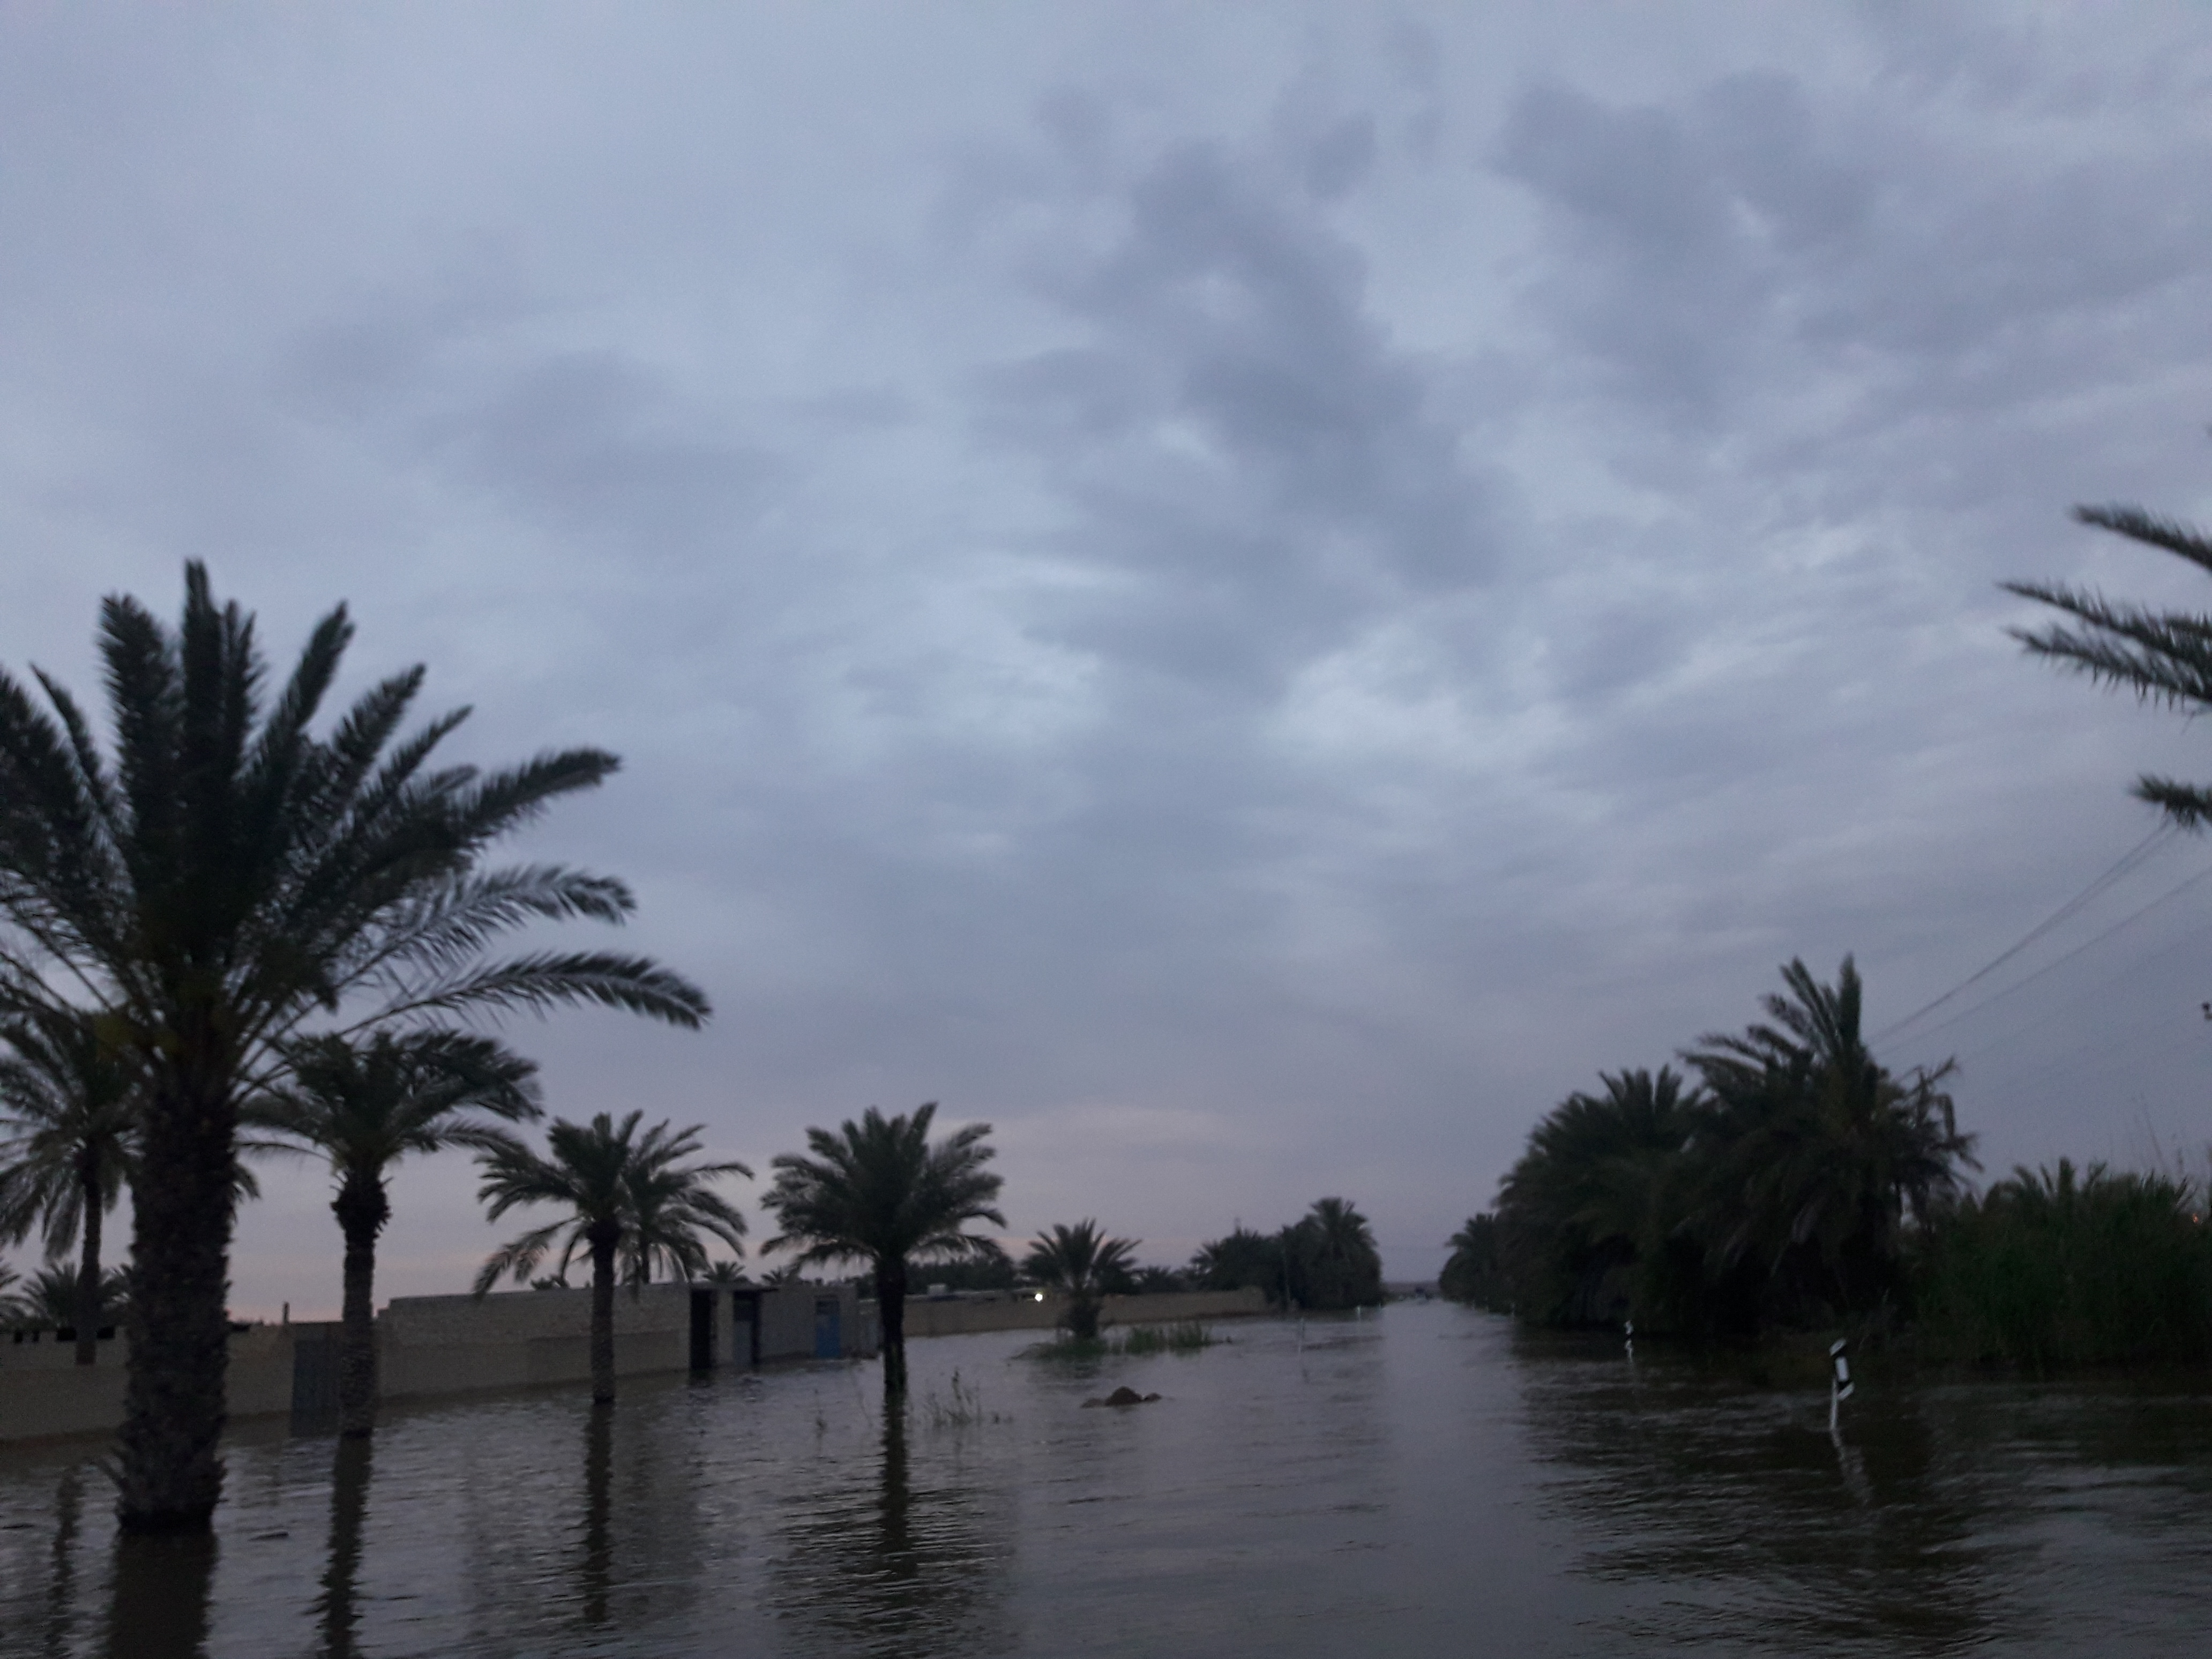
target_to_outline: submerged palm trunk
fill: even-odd
[[[903,1319],[907,1285],[907,1264],[902,1258],[877,1261],[874,1274],[881,1330],[884,1389],[887,1397],[903,1396],[908,1388]]]
[[[1066,1317],[1072,1336],[1079,1340],[1095,1340],[1098,1334],[1103,1305],[1096,1291],[1086,1285],[1072,1288]]]
[[[102,1223],[100,1172],[96,1152],[88,1149],[81,1158],[79,1175],[82,1210],[82,1249],[75,1299],[76,1348],[75,1363],[79,1366],[94,1365],[97,1357],[97,1329],[100,1308],[100,1256]]]
[[[593,1271],[589,1351],[593,1404],[611,1403],[615,1398],[615,1362],[613,1333],[613,1307],[615,1290],[615,1253],[620,1237],[620,1224],[605,1221],[593,1223],[586,1231]]]
[[[129,1346],[124,1419],[118,1439],[118,1518],[129,1532],[205,1531],[222,1494],[224,1470],[217,1452],[226,1419],[228,1252],[233,1229],[235,1110],[226,1080],[167,1067],[147,1099],[143,1124],[143,1160],[148,1176],[133,1185],[133,1285],[127,1312]]]
[[[343,1320],[339,1378],[340,1433],[344,1437],[362,1437],[374,1432],[378,1390],[377,1358],[374,1319],[374,1283],[376,1241],[391,1212],[383,1182],[374,1175],[357,1171],[347,1175],[332,1205],[344,1237]]]

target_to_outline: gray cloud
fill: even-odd
[[[2141,835],[2123,785],[2140,768],[2204,773],[2191,733],[2016,660],[1996,578],[2038,573],[2197,599],[2194,585],[2063,522],[2074,499],[2132,498],[2211,518],[2203,441],[2212,343],[2192,275],[2206,260],[2204,49],[2181,30],[1985,9],[1688,8],[1650,18],[1555,8],[1212,12],[1051,8],[975,21],[871,10],[865,31],[807,17],[488,13],[150,27],[143,39],[62,14],[0,27],[0,532],[11,551],[0,661],[41,660],[88,689],[93,601],[114,587],[173,604],[179,558],[201,554],[284,645],[341,594],[362,618],[357,677],[426,659],[435,705],[476,704],[457,750],[486,760],[585,740],[623,752],[623,777],[517,848],[620,871],[644,898],[632,940],[701,976],[722,1016],[696,1040],[590,1017],[517,1031],[546,1062],[556,1110],[640,1103],[761,1162],[816,1121],[931,1097],[1000,1124],[1018,1227],[1093,1213],[1170,1255],[1237,1217],[1264,1225],[1335,1189],[1375,1212],[1397,1272],[1425,1267],[1559,1093],[1749,1017],[1782,959],[1859,954],[1882,1019],[1955,983]],[[1961,1099],[1997,1161],[2187,1139],[2204,956],[2186,900],[1910,1051],[1968,1056]],[[242,1224],[240,1302],[329,1300],[328,1217],[315,1181],[284,1176]],[[447,1288],[484,1238],[461,1165],[408,1177],[394,1289]]]

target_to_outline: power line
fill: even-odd
[[[2170,821],[2160,821],[2141,842],[2035,927],[1980,969],[1941,995],[1875,1034],[1870,1042],[1881,1042],[1898,1034],[1978,983],[2076,914],[2114,883],[2139,866],[2153,849],[2176,833]]]
[[[1917,1034],[1921,1039],[1948,1028],[2034,982],[2069,961],[2129,927],[2174,897],[2212,876],[2212,866],[2206,866],[2115,923],[2026,976]]]

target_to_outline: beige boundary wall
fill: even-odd
[[[0,1443],[110,1432],[121,1421],[126,1343],[119,1337],[100,1342],[96,1365],[82,1369],[74,1364],[74,1344],[49,1339],[36,1344],[16,1344],[0,1337]],[[290,1327],[264,1327],[234,1332],[229,1340],[228,1383],[230,1415],[240,1418],[289,1411],[293,1395],[294,1351]]]
[[[932,1301],[910,1296],[905,1309],[905,1334],[911,1338],[1013,1329],[1051,1330],[1058,1326],[1066,1302],[1056,1291],[1038,1301],[1034,1294],[1014,1291],[980,1297]],[[1108,1297],[1102,1320],[1109,1327],[1250,1316],[1267,1312],[1266,1295],[1256,1288],[1227,1291],[1204,1291]]]
[[[396,1298],[378,1315],[380,1398],[394,1401],[588,1382],[590,1291],[577,1290]],[[710,1364],[726,1366],[814,1357],[818,1322],[834,1317],[838,1345],[848,1358],[874,1352],[872,1306],[863,1307],[850,1286],[716,1287],[665,1285],[618,1291],[614,1304],[617,1375],[636,1376],[690,1369],[694,1290],[711,1297]],[[73,1345],[49,1338],[35,1344],[0,1340],[0,1443],[111,1432],[120,1423],[127,1344],[120,1337],[102,1341],[95,1367],[76,1367]],[[235,1420],[292,1413],[303,1375],[334,1379],[337,1325],[335,1322],[253,1327],[229,1339],[228,1413]],[[757,1351],[752,1323],[738,1318],[741,1308],[757,1321]]]

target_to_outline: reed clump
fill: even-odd
[[[1220,1341],[1209,1325],[1195,1319],[1160,1325],[1137,1326],[1111,1335],[1091,1338],[1079,1337],[1065,1331],[1022,1351],[1022,1357],[1057,1361],[1095,1360],[1112,1357],[1197,1352]]]
[[[2075,1367],[2212,1361],[2212,1229],[2206,1226],[2207,1195],[2201,1182],[2160,1172],[2115,1171],[2099,1163],[2080,1170],[2063,1159],[2056,1169],[2024,1169],[1953,1210],[1929,1230],[1917,1322],[1918,1348],[1929,1358],[2008,1364],[2040,1374]]]
[[[1209,1326],[1194,1319],[1160,1325],[1141,1326],[1130,1328],[1119,1340],[1118,1352],[1132,1355],[1166,1352],[1182,1354],[1195,1352],[1214,1345],[1217,1340]]]
[[[1004,1420],[999,1413],[985,1411],[979,1387],[972,1382],[965,1382],[957,1369],[949,1382],[949,1397],[940,1397],[933,1389],[927,1391],[922,1403],[922,1413],[929,1428],[940,1430],[970,1426]]]

